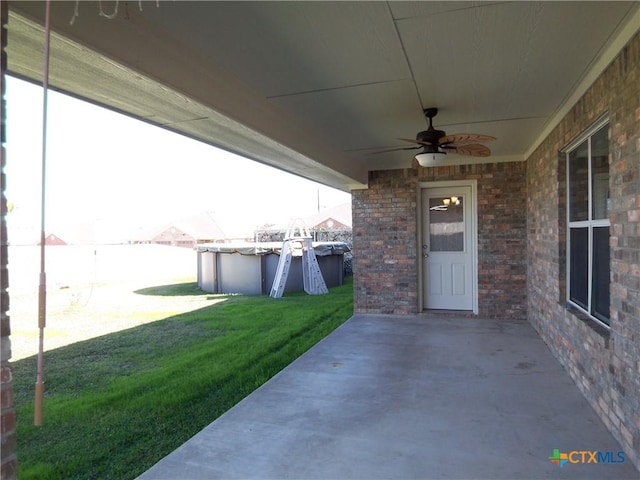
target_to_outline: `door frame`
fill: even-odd
[[[418,308],[419,312],[425,311],[424,286],[424,271],[421,253],[423,242],[423,220],[424,216],[423,207],[424,203],[423,196],[426,189],[441,188],[470,187],[471,191],[470,214],[471,218],[470,233],[472,241],[472,258],[471,262],[472,276],[472,312],[477,315],[478,313],[478,235],[477,226],[478,222],[477,217],[477,180],[472,179],[470,180],[434,181],[426,182],[419,182],[417,186],[417,197],[418,201],[417,216],[416,255],[418,266]]]

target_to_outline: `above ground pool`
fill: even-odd
[[[197,245],[193,248],[197,251],[197,274],[198,288],[206,292],[215,293],[269,294],[277,268],[283,242],[264,242],[262,243],[214,243]],[[340,285],[344,282],[344,254],[350,250],[346,243],[340,242],[313,242],[314,251],[327,288]],[[293,242],[293,256],[284,292],[292,292],[303,291],[302,264],[302,247],[300,242]]]

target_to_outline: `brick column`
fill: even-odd
[[[6,163],[6,101],[5,97],[6,89],[7,54],[5,50],[8,38],[8,0],[0,0],[1,48],[0,83],[0,235],[0,289],[1,351],[0,393],[1,409],[1,480],[17,479],[16,434],[15,428],[16,422],[12,381],[12,372],[9,360],[11,356],[9,305],[8,244],[8,239],[6,219],[7,211],[7,200],[5,195],[6,177],[4,170]]]

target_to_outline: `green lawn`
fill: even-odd
[[[224,301],[204,308],[47,352],[45,356],[45,391],[44,426],[33,427],[33,396],[35,377],[35,356],[13,363],[18,425],[18,459],[20,479],[133,479],[180,445],[307,350],[351,316],[353,309],[352,283],[350,277],[345,285],[330,289],[330,295],[289,294],[279,300],[263,296],[226,296]],[[145,295],[175,296],[200,294],[193,284],[180,284],[136,292]]]

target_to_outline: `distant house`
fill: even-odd
[[[310,230],[337,230],[352,229],[352,224],[351,203],[350,202],[324,209],[303,219]]]
[[[180,228],[172,225],[167,228],[156,235],[151,239],[150,243],[156,244],[186,247],[193,247],[197,242],[193,234],[184,231]]]
[[[52,233],[49,234],[45,236],[45,245],[50,246],[56,246],[67,245],[67,242],[62,239],[56,235]],[[41,241],[39,240],[38,239],[37,245],[41,245]]]
[[[339,241],[344,242],[351,246],[352,242],[351,235],[352,226],[351,209],[351,203],[345,203],[337,206],[327,208],[308,216],[302,218],[304,225],[309,229],[314,241]],[[286,225],[274,225],[261,228],[254,231],[254,236],[255,240],[261,242],[282,241],[285,236],[288,226]]]
[[[224,241],[226,237],[224,233],[215,221],[211,212],[202,212],[202,213],[179,220],[148,231],[137,236],[133,243],[148,243],[175,246],[191,248],[197,244],[202,243],[214,243]]]

